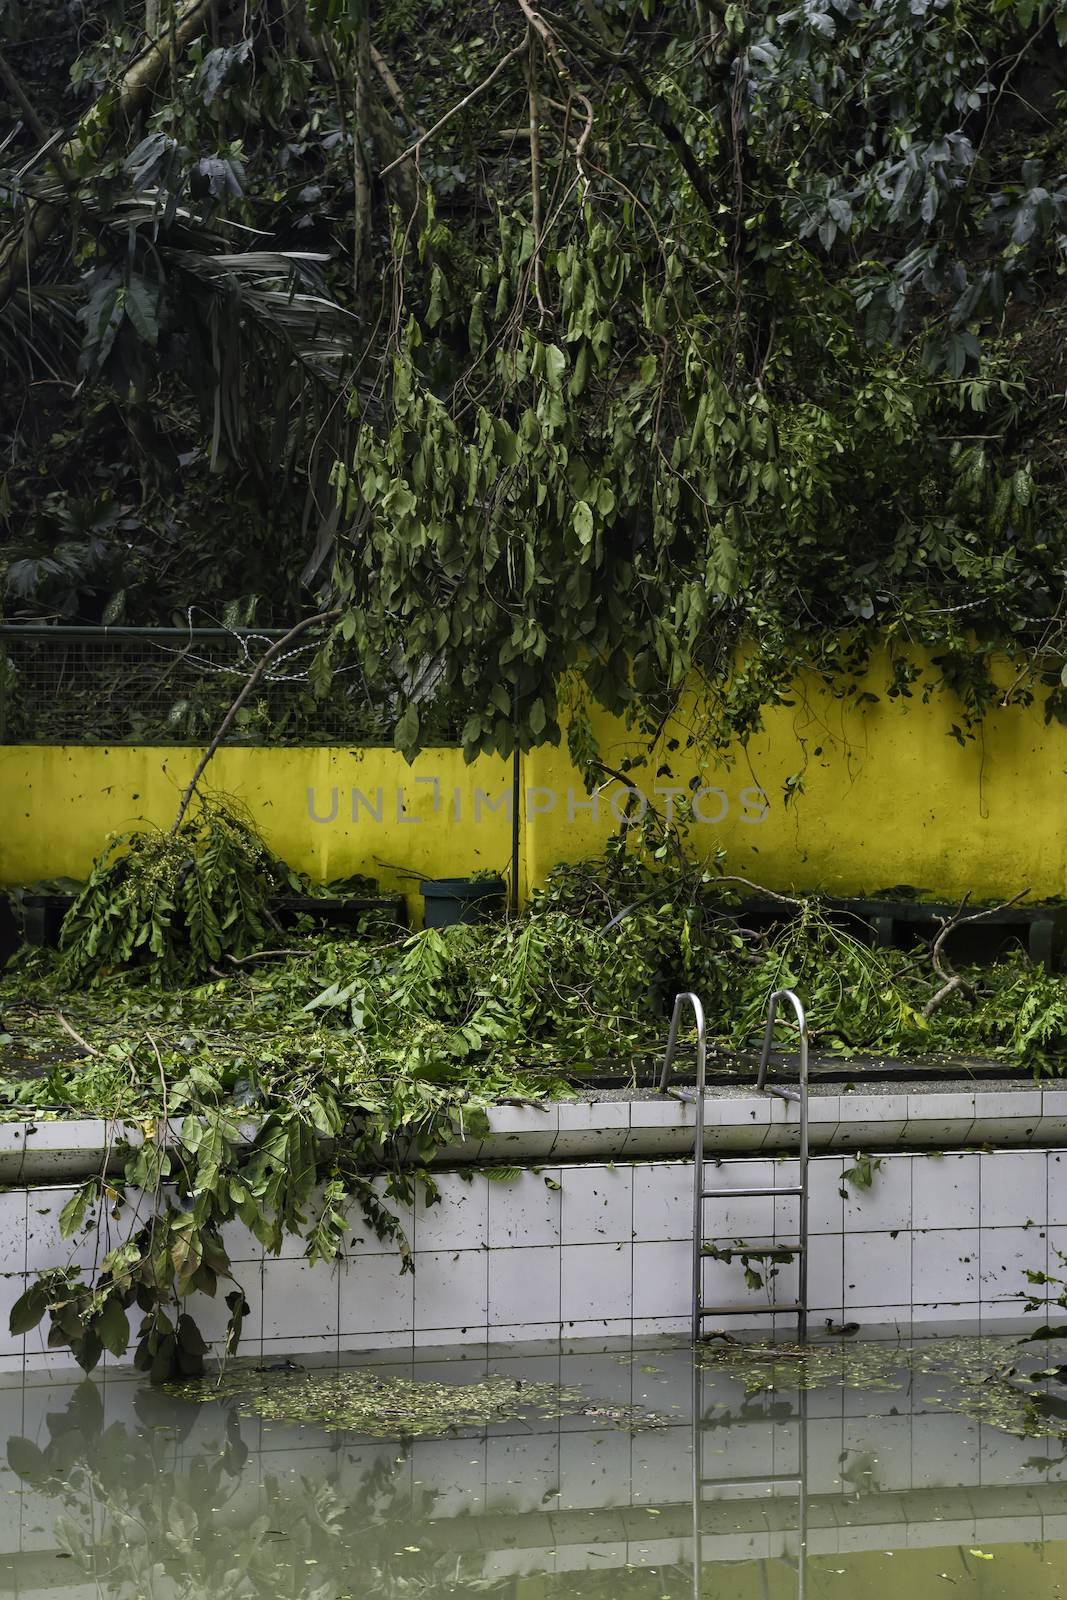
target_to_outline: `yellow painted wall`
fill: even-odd
[[[227,747],[220,750],[207,771],[211,789],[235,796],[247,806],[265,840],[277,854],[319,882],[361,871],[377,878],[385,888],[407,891],[413,911],[418,910],[417,883],[404,873],[426,876],[467,875],[478,870],[509,871],[511,854],[511,767],[497,758],[482,758],[469,767],[456,749],[426,751],[411,768],[394,750],[375,748],[358,751],[329,747],[268,749]],[[121,832],[150,823],[168,827],[176,813],[179,798],[202,752],[192,748],[66,746],[0,746],[0,882],[27,882],[59,876],[83,877],[109,832]]]
[[[766,730],[725,766],[684,753],[687,713],[664,730],[658,747],[629,778],[662,811],[672,800],[665,790],[701,779],[692,842],[709,855],[721,845],[730,869],[773,887],[855,893],[908,884],[935,895],[1007,896],[1026,889],[1033,898],[1067,895],[1067,728],[1045,725],[1038,707],[997,712],[963,748],[947,732],[958,716],[947,697],[878,702],[858,707],[813,682],[798,684],[793,705],[768,711]],[[415,883],[402,873],[445,877],[490,868],[506,874],[510,863],[510,763],[489,757],[467,766],[456,749],[427,750],[411,768],[392,750],[224,748],[208,769],[212,787],[244,801],[272,849],[319,881],[363,871],[417,899]],[[200,752],[175,748],[0,746],[0,881],[25,882],[61,875],[82,877],[107,834],[150,822],[167,825]],[[542,749],[523,759],[522,877],[536,884],[553,864],[595,851],[618,825],[624,787],[614,780],[591,802],[564,749]],[[616,768],[642,748],[617,722],[600,719],[603,759]],[[801,772],[804,790],[786,805],[785,780]],[[869,687],[881,695],[885,680],[874,671]]]
[[[766,729],[724,766],[685,755],[686,730],[698,723],[684,709],[640,767],[627,772],[631,783],[663,810],[670,797],[653,792],[700,776],[703,791],[689,839],[708,856],[720,845],[727,852],[728,869],[775,888],[819,889],[852,895],[907,884],[943,896],[1001,897],[1027,890],[1030,899],[1067,895],[1067,727],[1045,724],[1040,706],[1015,707],[992,714],[962,747],[948,730],[962,719],[950,695],[889,701],[884,694],[887,675],[874,666],[866,686],[878,701],[861,705],[837,698],[817,679],[796,684],[791,704],[765,713]],[[612,781],[600,796],[598,820],[579,808],[585,792],[568,802],[567,789],[575,783],[565,749],[535,751],[527,763],[526,783],[537,790],[533,804],[546,810],[531,821],[525,861],[531,881],[538,881],[555,861],[579,858],[619,826],[611,806],[622,812],[623,784]],[[643,743],[609,718],[598,719],[604,763],[621,770],[624,758],[641,756]],[[804,791],[785,803],[786,778],[802,773]],[[670,752],[672,738],[683,748]]]

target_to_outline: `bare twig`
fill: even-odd
[[[439,118],[437,122],[417,139],[389,164],[381,169],[379,176],[384,177],[395,168],[418,155],[423,145],[443,127],[491,86],[500,76],[511,62],[526,53],[527,43],[524,37],[523,42],[504,55],[485,79]]]
[[[585,114],[585,125],[576,145],[575,158],[584,196],[589,181],[583,163],[584,153],[592,132],[594,117],[592,104],[582,92],[574,88],[569,67],[560,50],[556,37],[542,15],[526,0],[516,0],[532,31],[536,31],[555,67],[560,79],[571,97],[579,103]]]
[[[924,1020],[928,1020],[939,1006],[954,992],[961,991],[969,995],[973,992],[970,985],[948,965],[944,952],[944,946],[949,934],[962,926],[971,924],[995,915],[1018,903],[1029,890],[1024,889],[1003,903],[964,916],[963,913],[970,899],[970,890],[965,894],[957,911],[953,916],[942,920],[942,924],[931,949],[931,958],[936,974],[942,981],[942,985],[930,998],[925,1005],[921,1014]]]
[[[160,1051],[156,1042],[152,1035],[146,1033],[146,1037],[151,1045],[155,1056],[161,1084],[162,1108],[162,1129],[157,1125],[157,1139],[160,1145],[166,1142],[169,1131],[169,1110],[168,1091],[166,1075]]]
[[[541,182],[540,117],[535,54],[532,29],[528,33],[530,47],[526,61],[529,113],[529,130],[531,161],[531,194],[533,242],[532,253],[532,274],[535,297],[539,313],[539,325],[543,325],[547,315],[544,297],[543,270],[541,251],[543,228]]]
[[[580,33],[570,20],[553,15],[553,25],[576,46],[622,71],[651,121],[671,144],[695,191],[709,213],[717,218],[719,214],[718,201],[708,182],[704,169],[674,117],[665,98],[652,89],[634,60],[628,53],[612,51],[588,33]],[[527,0],[517,0],[525,13],[531,15]],[[537,17],[541,29],[547,29],[543,17]]]
[[[240,967],[268,958],[304,957],[313,954],[312,950],[305,948],[273,948],[257,951],[243,957],[238,957],[228,953],[224,954],[223,959],[233,966]]]
[[[425,131],[423,126],[410,110],[402,91],[388,64],[372,42],[369,53],[370,59],[392,100],[405,119],[420,135]]]
[[[78,1046],[91,1056],[99,1057],[102,1053],[86,1041],[70,1024],[61,1013],[57,1011],[56,1016],[62,1028],[74,1041]]]
[[[798,897],[790,896],[771,890],[748,879],[737,875],[723,875],[715,878],[708,887],[713,887],[723,883],[736,883],[748,888],[759,894],[780,903],[796,907],[804,905],[804,900]]]
[[[282,638],[274,642],[262,656],[241,690],[229,708],[182,796],[176,818],[170,830],[171,838],[177,833],[195,793],[200,778],[228,731],[240,709],[272,661],[298,636],[312,626],[334,620],[340,614],[339,607],[306,618],[299,622]]]

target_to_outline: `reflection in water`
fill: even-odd
[[[232,1408],[176,1401],[123,1376],[71,1385],[27,1383],[0,1389],[0,1432],[8,1441],[0,1478],[0,1594],[157,1600],[328,1600],[490,1595],[519,1600],[612,1596],[617,1600],[788,1600],[824,1596],[950,1600],[952,1596],[1055,1598],[1067,1592],[1067,1448],[1059,1439],[1021,1439],[948,1410],[926,1373],[906,1363],[897,1387],[800,1389],[775,1375],[776,1388],[754,1394],[726,1371],[693,1365],[688,1350],[672,1349],[395,1363],[382,1371],[442,1381],[475,1382],[488,1374],[578,1387],[595,1402],[645,1408],[669,1419],[664,1428],[632,1432],[587,1415],[510,1420],[440,1438],[391,1441],[238,1415]]]

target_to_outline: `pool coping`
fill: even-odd
[[[1067,1087],[1043,1087],[1007,1079],[977,1082],[968,1079],[907,1085],[813,1086],[808,1102],[811,1151],[922,1150],[1067,1146]],[[498,1105],[488,1110],[489,1133],[474,1135],[463,1129],[437,1152],[436,1163],[450,1167],[668,1158],[692,1153],[695,1105],[654,1091],[627,1093],[593,1091],[571,1098],[521,1105]],[[121,1119],[71,1117],[0,1122],[0,1185],[39,1184],[121,1170],[127,1152],[146,1138],[145,1124]],[[706,1151],[753,1155],[795,1149],[797,1137],[796,1107],[748,1088],[716,1087],[706,1095]],[[242,1124],[248,1139],[254,1137],[256,1122]]]

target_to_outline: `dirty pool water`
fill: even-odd
[[[411,1600],[497,1596],[511,1600],[749,1600],[823,1597],[926,1600],[1067,1597],[1067,1444],[1055,1401],[1026,1436],[1004,1430],[1019,1423],[977,1381],[974,1355],[956,1364],[963,1378],[938,1376],[926,1354],[887,1343],[873,1357],[821,1355],[809,1387],[794,1359],[695,1358],[687,1348],[583,1348],[521,1355],[362,1359],[348,1367],[249,1372],[206,1399],[163,1393],[120,1371],[78,1382],[34,1374],[5,1379],[0,1390],[0,1596],[139,1600]],[[1003,1372],[1013,1347],[987,1340],[980,1361]]]

